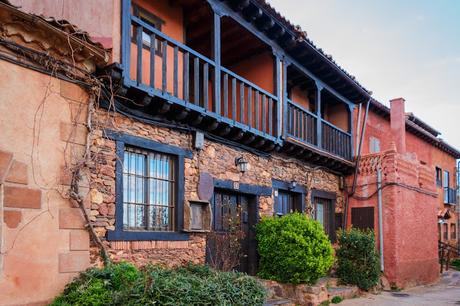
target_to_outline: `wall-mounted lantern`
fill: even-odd
[[[289,185],[289,189],[292,190],[296,188],[297,186],[297,182],[294,180],[292,180]]]
[[[247,160],[242,156],[235,159],[235,165],[236,165],[239,172],[243,173],[249,170],[249,164]]]

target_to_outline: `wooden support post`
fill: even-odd
[[[122,12],[122,48],[121,52],[123,69],[123,78],[129,78],[130,73],[131,41],[131,13],[130,15],[131,7],[131,0],[122,0],[122,8],[121,6]]]
[[[317,122],[316,129],[317,129],[316,133],[317,137],[317,141],[316,145],[320,148],[322,148],[322,127],[321,108],[321,92],[323,88],[319,83],[316,83],[317,90],[316,101],[316,108]]]
[[[282,72],[283,83],[282,88],[282,97],[283,97],[282,101],[283,115],[282,120],[283,126],[283,130],[282,134],[285,139],[288,131],[288,101],[287,80],[287,67],[288,67],[290,63],[283,59]],[[292,116],[291,118],[290,122],[291,120],[292,122]],[[281,101],[278,102],[281,104]],[[292,125],[290,128],[292,129]],[[281,92],[280,95],[281,97]]]
[[[276,133],[275,136],[280,137],[281,135],[282,125],[281,127],[282,120],[281,116],[282,108],[281,104],[283,99],[282,98],[282,97],[281,88],[282,90],[281,81],[280,75],[281,71],[281,66],[280,68],[281,62],[280,58],[281,57],[276,54],[275,55],[275,67],[274,74],[275,91],[275,95],[277,98],[276,105],[275,120],[276,124],[275,129]],[[270,120],[270,124],[272,125],[272,123]],[[284,117],[283,120],[285,120]]]
[[[354,157],[354,110],[355,106],[351,104],[348,104],[349,117],[348,118],[349,129],[348,131],[351,135],[350,144],[350,148],[345,148],[350,152],[346,152],[346,155],[350,157],[350,159],[353,159]]]
[[[213,53],[213,57],[215,64],[214,71],[214,75],[213,82],[214,80],[213,93],[213,101],[214,109],[213,107],[214,112],[220,115],[221,113],[221,69],[220,71],[221,63],[221,16],[218,12],[214,12],[213,25],[212,35]]]

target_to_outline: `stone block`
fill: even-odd
[[[13,154],[5,151],[1,151],[0,149],[0,183],[3,183],[5,178],[6,177],[12,161],[13,159]]]
[[[41,208],[41,190],[37,189],[33,189],[25,187],[5,186],[4,189],[4,206],[14,208],[30,208],[37,209]]]
[[[60,139],[65,142],[69,142],[81,145],[85,145],[86,143],[87,133],[88,133],[87,129],[84,125],[78,124],[73,124],[64,122],[60,122]]]
[[[69,105],[71,116],[71,121],[73,122],[85,124],[87,119],[88,113],[88,105],[81,103],[76,103],[70,102]]]
[[[27,164],[13,160],[9,171],[7,176],[5,180],[8,182],[22,184],[28,185],[28,168]]]
[[[22,212],[20,211],[15,211],[5,210],[3,213],[3,219],[6,225],[10,228],[17,228],[22,219]]]
[[[63,208],[59,210],[59,228],[62,229],[83,229],[85,225],[84,218],[79,208]]]
[[[72,252],[59,254],[59,272],[62,273],[78,272],[83,271],[89,267],[90,263],[89,251],[74,251]]]
[[[86,91],[77,85],[63,80],[61,80],[60,83],[60,95],[65,98],[71,100],[79,102],[86,102],[88,98]]]
[[[89,250],[90,241],[89,234],[86,230],[72,230],[74,231],[70,231],[70,250],[73,251],[85,250]]]

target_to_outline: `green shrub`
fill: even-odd
[[[341,303],[343,300],[344,299],[340,296],[334,296],[331,300],[332,303],[335,304]]]
[[[460,258],[455,258],[457,259],[452,260],[450,264],[451,264],[451,265],[455,270],[460,271]]]
[[[286,283],[294,283],[292,284],[304,283],[313,284],[321,277],[325,275],[333,263],[333,250],[331,244],[320,223],[305,216],[299,213],[294,213],[279,217],[271,217],[263,218],[261,222],[256,226],[256,235],[258,243],[258,250],[260,255],[259,270],[259,276],[266,279],[270,279]]]
[[[148,266],[140,271],[130,264],[124,263],[109,266],[103,269],[91,269],[83,273],[75,280],[67,286],[62,295],[56,298],[52,305],[58,306],[77,305],[130,305],[134,306],[141,305],[250,305],[263,305],[265,298],[265,289],[256,279],[245,274],[236,272],[219,272],[204,266],[190,265],[182,268],[168,269],[157,266]]]
[[[378,284],[380,275],[379,257],[375,249],[375,240],[373,231],[362,231],[352,228],[351,230],[343,231],[339,231],[338,236],[338,240],[339,248],[336,253],[338,263],[337,272],[338,277],[343,283],[348,284],[357,285],[360,289],[368,290]]]

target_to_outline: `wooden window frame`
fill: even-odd
[[[133,16],[137,17],[159,31],[162,31],[162,27],[165,23],[165,21],[159,17],[140,6],[136,4],[132,4]],[[155,46],[155,54],[161,57],[163,52],[161,45],[161,41],[157,39],[156,42],[157,46]],[[142,44],[144,49],[150,50],[150,43],[142,38]],[[136,44],[136,35],[133,33],[131,41]],[[147,32],[144,31],[143,34]]]
[[[291,182],[282,181],[280,180],[272,179],[272,187],[274,191],[274,194],[276,194],[276,191],[280,191],[290,193],[293,197],[294,204],[301,213],[305,212],[305,198],[307,191],[307,187],[297,184],[293,189],[291,183]],[[276,215],[281,216],[284,215],[276,212],[276,206],[277,196],[274,196],[274,201],[273,214]]]
[[[457,239],[457,230],[456,225],[455,223],[451,223],[450,226],[450,239],[454,240]]]
[[[107,241],[137,241],[160,240],[169,240],[174,241],[189,240],[189,234],[183,232],[184,215],[184,187],[185,183],[184,172],[184,158],[193,158],[192,151],[178,147],[160,143],[152,140],[136,136],[115,132],[111,130],[104,130],[105,134],[110,139],[116,141],[116,153],[117,157],[116,164],[116,200],[115,223],[115,230],[107,232]],[[136,147],[144,150],[148,150],[170,155],[175,156],[176,162],[176,180],[177,184],[176,193],[176,209],[175,222],[176,226],[174,232],[148,231],[125,230],[123,227],[123,167],[125,146]]]
[[[435,168],[435,174],[436,184],[438,187],[442,187],[443,172],[442,168],[441,168],[437,166]]]
[[[134,170],[124,159],[123,184],[125,177],[134,179],[134,191],[128,187],[123,189],[123,194],[126,188],[128,192],[127,198],[123,200],[124,207],[134,208],[135,211],[139,206],[144,208],[144,212],[141,218],[145,224],[141,227],[134,224],[130,224],[129,215],[127,215],[127,211],[123,208],[123,214],[126,219],[123,225],[125,231],[142,231],[165,232],[174,232],[176,226],[175,221],[177,202],[176,196],[177,184],[176,178],[177,172],[177,156],[155,151],[132,146],[125,146],[124,157],[128,154],[134,154],[135,161]],[[149,212],[156,208],[167,208],[168,212],[168,228],[163,230],[153,228],[149,228],[149,223],[153,223]],[[168,174],[171,177],[166,178],[151,176],[151,171],[150,164],[152,160],[158,162],[158,156],[162,161],[164,156],[167,158],[170,169]],[[167,205],[152,202],[150,198],[151,189],[150,182],[162,183],[161,191],[167,191],[169,202]],[[143,164],[141,173],[137,173],[137,157],[142,158]],[[138,193],[137,186],[138,179],[141,179],[142,191]],[[137,201],[137,195],[142,195],[142,201]],[[137,221],[137,214],[134,212],[134,223]],[[130,194],[134,194],[134,200],[130,201]],[[162,198],[163,202],[166,199]]]

